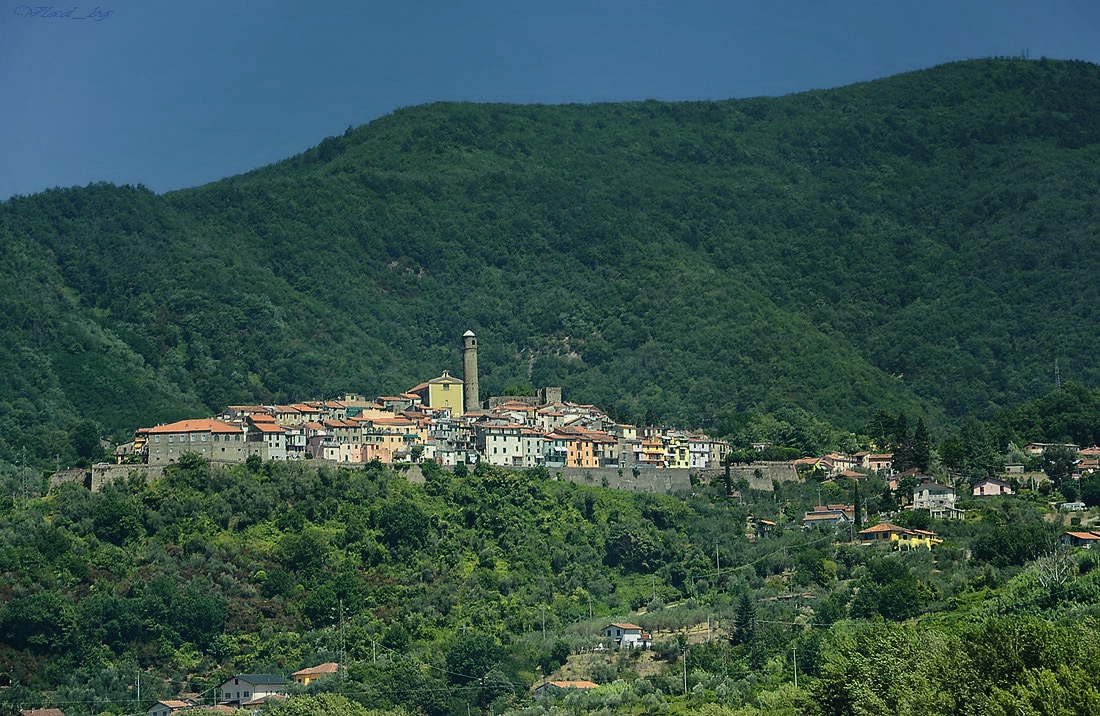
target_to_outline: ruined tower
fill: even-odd
[[[477,340],[475,335],[471,330],[467,330],[462,337],[463,374],[464,386],[464,398],[465,408],[467,412],[480,409],[478,379],[477,354]]]

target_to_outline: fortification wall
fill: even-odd
[[[560,473],[561,478],[575,483],[602,486],[620,490],[663,494],[691,489],[691,475],[695,475],[703,483],[724,480],[725,468],[689,469],[667,469],[639,468],[636,476],[632,468],[623,468],[621,476],[618,468],[607,467],[594,469],[568,468],[549,471],[553,477]],[[752,490],[773,491],[773,482],[795,482],[799,479],[792,462],[761,462],[746,466],[731,467],[731,478],[734,483],[744,479]]]
[[[106,484],[119,479],[129,479],[132,473],[137,473],[141,475],[147,480],[163,477],[163,466],[135,465],[100,463],[89,469],[70,469],[57,472],[50,476],[49,490],[53,491],[63,484],[75,482],[90,488],[92,491],[96,491]]]

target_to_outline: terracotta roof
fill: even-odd
[[[808,513],[804,516],[803,521],[812,521],[833,520],[842,517],[846,517],[845,512],[838,510],[834,511],[829,511]]]
[[[639,626],[631,623],[611,623],[610,626],[611,626],[623,629],[639,630],[643,629]]]
[[[863,530],[858,533],[861,535],[868,534],[887,533],[892,532],[909,533],[910,530],[893,524],[884,522]]]
[[[576,681],[549,681],[545,683],[560,688],[573,688],[586,689],[597,688],[598,684],[590,681],[578,680]]]
[[[337,673],[339,667],[336,662],[327,662],[314,667],[306,668],[293,672],[293,676],[320,675]]]
[[[186,433],[195,432],[228,433],[238,433],[242,430],[235,426],[219,421],[211,419],[199,419],[195,420],[186,420],[166,425],[162,425],[149,429],[148,433]]]
[[[283,428],[275,423],[260,422],[253,425],[259,431],[263,433],[281,433],[285,432]]]
[[[1067,532],[1066,534],[1075,538],[1083,540],[1100,540],[1100,533],[1096,532]]]

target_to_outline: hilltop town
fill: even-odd
[[[703,469],[721,467],[729,451],[729,443],[696,433],[654,426],[642,427],[616,422],[596,406],[562,401],[562,388],[544,387],[531,396],[496,396],[483,403],[479,398],[476,336],[469,330],[463,337],[464,379],[453,376],[447,371],[398,395],[371,398],[349,393],[336,400],[315,400],[283,405],[230,405],[217,416],[137,429],[133,441],[115,448],[116,461],[161,466],[177,462],[183,454],[194,453],[212,462],[244,462],[254,455],[262,460],[319,460],[352,465],[378,461],[384,464],[413,464],[429,460],[446,467],[483,462],[496,466],[519,468],[548,468]]]

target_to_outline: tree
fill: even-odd
[[[536,395],[536,391],[530,384],[522,383],[514,383],[506,386],[503,392],[503,396],[516,397],[527,397]]]
[[[967,688],[977,676],[970,666],[967,652],[956,636],[931,629],[895,624],[873,624],[863,627],[830,630],[821,651],[823,655],[819,679],[813,682],[811,690],[823,716],[839,716],[851,714],[908,714],[923,716],[967,712],[963,707],[974,701]]]
[[[927,472],[931,461],[931,450],[932,452],[931,440],[925,423],[922,417],[918,417],[912,441],[912,451],[911,455],[914,465],[923,473]]]
[[[734,622],[734,628],[730,636],[730,640],[733,645],[751,645],[755,638],[755,606],[748,590],[741,592]]]
[[[413,503],[406,501],[396,503],[388,503],[383,506],[378,515],[378,525],[382,532],[382,541],[391,548],[403,547],[408,548],[415,548],[425,545],[430,529],[430,521],[427,515]]]
[[[552,646],[550,654],[552,659],[560,666],[564,665],[567,663],[571,650],[569,646],[564,640],[557,639]]]
[[[407,716],[405,710],[400,708],[388,711],[371,710],[341,694],[329,693],[322,693],[314,695],[301,695],[283,700],[274,700],[264,708],[264,713],[270,716]]]
[[[906,565],[899,560],[885,558],[871,561],[867,564],[865,572],[859,582],[859,589],[851,606],[851,612],[854,617],[872,618],[879,614],[888,621],[903,621],[919,614],[923,609],[924,596],[921,592],[918,582]]]
[[[491,635],[480,632],[471,631],[459,635],[445,654],[449,678],[454,684],[464,684],[481,679],[500,661],[500,650],[495,640]]]
[[[78,423],[70,432],[70,441],[73,449],[84,466],[101,461],[105,458],[105,452],[100,442],[99,429],[92,420],[86,419]]]
[[[1073,448],[1062,445],[1052,445],[1043,450],[1041,461],[1043,471],[1047,474],[1056,489],[1060,489],[1063,481],[1067,479],[1072,473],[1077,461],[1077,454]]]
[[[854,525],[857,531],[862,529],[863,520],[862,509],[862,501],[860,493],[859,480],[855,480],[853,487]]]
[[[1080,498],[1088,507],[1094,507],[1100,504],[1100,476],[1094,474],[1084,479],[1080,482]]]
[[[138,537],[142,532],[140,513],[136,505],[124,495],[111,490],[104,493],[94,506],[92,521],[93,530],[98,538],[120,547],[127,542]]]

